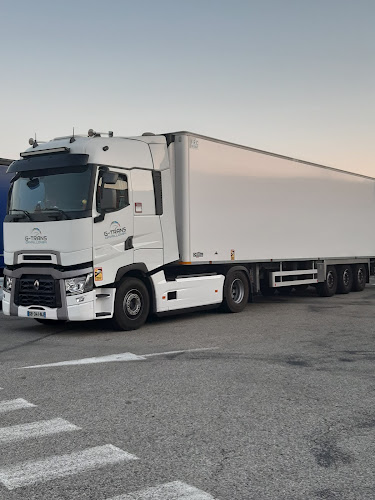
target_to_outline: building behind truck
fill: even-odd
[[[35,318],[40,322],[112,318],[116,327],[127,330],[139,328],[152,312],[159,314],[205,306],[217,306],[228,312],[241,312],[255,294],[289,293],[293,288],[314,285],[321,296],[364,290],[375,254],[375,233],[371,231],[375,202],[375,179],[280,155],[238,145],[188,132],[178,132],[156,135],[148,133],[135,137],[114,137],[112,132],[105,134],[90,130],[87,136],[66,136],[41,144],[34,142],[8,170],[14,176],[10,189],[9,204],[4,226],[5,242],[5,286],[3,308],[6,315]]]
[[[4,267],[3,240],[3,223],[6,213],[7,196],[9,188],[10,175],[6,173],[7,169],[13,160],[5,159],[0,157],[0,302],[2,301],[3,291],[3,271]]]

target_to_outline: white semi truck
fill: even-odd
[[[216,305],[229,312],[241,312],[255,294],[287,293],[293,288],[314,285],[321,296],[364,290],[375,254],[375,233],[372,229],[375,206],[375,179],[186,132],[179,132],[157,135],[146,133],[138,137],[114,137],[112,133],[96,133],[91,128],[87,136],[66,136],[39,145],[36,141],[8,169],[13,173],[4,228],[5,284],[3,310],[6,315],[34,318],[41,322],[60,321],[77,321],[112,318],[118,328],[126,330],[139,328],[150,314]]]

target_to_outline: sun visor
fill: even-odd
[[[7,173],[14,173],[37,170],[81,166],[87,165],[89,156],[88,154],[58,154],[54,153],[52,154],[45,154],[38,156],[25,158],[20,160],[15,161],[8,167]]]

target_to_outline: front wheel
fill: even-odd
[[[224,287],[224,299],[222,305],[222,310],[226,312],[234,313],[241,312],[245,307],[248,301],[249,297],[249,284],[246,275],[241,271],[229,271],[225,278]]]
[[[117,290],[115,300],[113,322],[116,328],[120,330],[134,330],[139,328],[145,323],[149,313],[150,305],[150,300],[148,291],[146,285],[140,280],[136,278],[130,278],[124,280]]]

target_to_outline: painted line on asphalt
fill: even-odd
[[[158,353],[146,354],[142,355],[145,357],[153,357],[167,355],[180,354],[192,352],[206,351],[215,350],[219,348],[217,347],[211,347],[209,348],[203,348],[189,349],[174,351],[162,352]]]
[[[0,469],[0,481],[9,491],[17,488],[48,481],[59,478],[65,477],[96,468],[131,460],[138,460],[137,457],[118,448],[110,444],[64,455],[54,456],[36,461],[29,461]]]
[[[205,351],[218,349],[218,347],[213,347],[211,348],[202,348],[181,350],[141,355],[137,355],[129,352],[116,354],[97,357],[85,358],[60,362],[37,365],[28,366],[17,368],[18,369],[29,369],[55,367],[81,365],[115,362],[144,361],[148,358],[153,357],[167,355],[188,353],[191,352]]]
[[[33,422],[27,424],[23,424],[2,428],[0,428],[0,444],[19,441],[35,438],[77,430],[80,430],[80,428],[61,418],[58,418],[50,420]]]
[[[69,366],[76,365],[84,365],[102,363],[116,362],[133,361],[141,361],[147,359],[142,356],[138,356],[134,354],[126,352],[128,353],[123,353],[104,356],[65,361],[60,362],[37,365],[21,367],[20,369],[42,368],[47,367]]]
[[[0,413],[4,413],[10,411],[27,408],[36,407],[36,405],[32,404],[25,400],[26,399],[19,398],[19,399],[0,401]]]
[[[151,487],[133,492],[133,493],[117,496],[109,500],[214,500],[213,496],[185,483],[178,481],[174,482],[168,483],[155,487]]]

